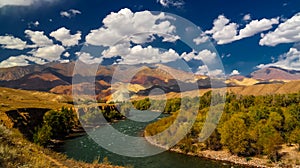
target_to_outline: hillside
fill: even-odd
[[[90,164],[70,159],[68,159],[65,155],[57,153],[39,146],[28,141],[24,138],[22,134],[20,134],[18,130],[12,129],[8,129],[0,124],[0,167],[7,168],[23,167],[34,168],[51,168],[55,167],[60,168],[112,168],[116,167],[117,168],[122,168],[119,166],[113,166],[108,163],[98,164],[96,159],[94,164]]]
[[[268,67],[266,68],[260,69],[250,74],[251,78],[264,81],[270,81],[275,80],[284,81],[295,80],[299,80],[300,78],[300,71],[292,70],[288,70],[277,67]]]
[[[231,92],[240,95],[252,95],[257,96],[264,95],[281,94],[296,93],[300,92],[300,80],[296,81],[293,81],[285,83],[267,84],[263,84],[247,86],[227,87],[227,92]],[[211,90],[212,89],[200,89],[197,91],[190,91],[179,93],[171,92],[166,94],[167,98],[191,97],[201,96],[207,92]],[[156,99],[160,99],[164,97],[160,95],[159,95],[153,95],[149,98]],[[146,98],[148,96],[135,96],[132,98],[137,100]]]
[[[25,166],[30,168],[43,167],[58,167],[62,168],[75,167],[109,168],[116,167],[106,163],[102,164],[97,164],[95,159],[95,164],[90,164],[69,159],[65,156],[39,146],[29,141],[25,137],[27,132],[33,131],[33,128],[42,122],[44,114],[51,109],[59,109],[62,107],[72,107],[72,105],[67,103],[72,101],[71,97],[62,95],[58,95],[50,93],[34,91],[19,90],[7,88],[0,88],[0,102],[1,100],[0,109],[0,167],[10,168],[21,167]]]
[[[6,126],[11,127],[13,126],[11,119],[7,116],[5,112],[10,111],[21,109],[58,109],[62,107],[63,106],[68,107],[72,106],[71,105],[67,103],[73,100],[69,97],[64,95],[58,95],[45,92],[19,90],[7,88],[0,88],[0,122],[4,123]]]
[[[76,89],[83,94],[96,92],[96,99],[103,101],[110,101],[112,93],[116,95],[128,93],[137,97],[143,97],[149,95],[153,89],[159,89],[166,93],[171,97],[178,95],[181,91],[188,95],[196,96],[198,93],[193,91],[196,85],[201,89],[201,94],[210,88],[211,80],[215,80],[218,86],[223,87],[226,83],[228,90],[238,94],[242,94],[249,95],[249,94],[258,95],[272,93],[288,93],[299,90],[298,82],[293,84],[293,81],[300,80],[300,72],[291,70],[287,70],[275,67],[270,67],[257,70],[247,76],[236,75],[228,77],[225,82],[217,79],[212,79],[204,75],[194,75],[191,73],[160,64],[148,65],[123,65],[119,67],[114,65],[108,66],[99,66],[96,72],[95,77],[91,76],[88,67],[93,65],[89,65],[79,62],[78,65],[82,70],[75,75],[79,80],[72,84],[73,70],[75,66],[75,62],[68,63],[51,63],[44,65],[32,65],[21,67],[4,68],[0,69],[0,86],[5,87],[28,90],[43,91],[64,95],[72,96],[72,89]],[[95,88],[90,83],[91,79],[95,79]],[[119,73],[115,74],[116,67],[120,69]],[[123,95],[119,95],[118,99],[122,99]],[[292,83],[286,85],[284,84],[291,81]],[[127,78],[132,75],[132,79]]]

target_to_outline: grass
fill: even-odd
[[[66,168],[70,167],[74,168],[78,167],[87,168],[103,168],[112,168],[118,166],[113,166],[106,160],[101,163],[95,162],[91,164],[77,161],[70,159],[68,159],[65,155],[57,153],[39,146],[28,141],[27,141],[19,131],[15,129],[9,129],[2,125],[0,125],[0,167],[11,168],[16,168],[14,167],[23,168],[39,168],[66,167]]]

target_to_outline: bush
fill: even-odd
[[[37,145],[41,145],[43,146],[47,144],[51,138],[52,134],[52,129],[49,125],[45,124],[47,125],[43,125],[40,129],[40,127],[37,128],[36,132],[33,136],[34,143],[39,144]]]

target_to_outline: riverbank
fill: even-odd
[[[295,167],[299,168],[300,166],[298,165],[292,164],[288,165],[281,162],[273,163],[269,161],[270,160],[263,156],[261,158],[255,157],[250,157],[244,158],[246,157],[240,157],[236,155],[231,154],[229,151],[224,150],[216,151],[208,150],[202,151],[198,151],[195,153],[190,152],[188,153],[183,152],[180,148],[175,146],[168,150],[173,152],[184,154],[192,156],[200,157],[218,161],[225,162],[248,167],[260,167],[264,168],[269,167],[279,167],[277,168],[287,167],[287,168],[291,167],[295,168]],[[165,146],[159,144],[151,139],[150,137],[144,136],[147,142],[153,145],[167,150]],[[143,135],[146,135],[145,131]]]

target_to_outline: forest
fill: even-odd
[[[200,105],[197,116],[192,128],[188,133],[176,146],[186,153],[190,152],[194,153],[203,150],[221,150],[225,149],[230,151],[230,153],[245,157],[265,155],[272,161],[279,161],[281,156],[278,152],[282,144],[293,145],[297,145],[300,151],[300,93],[276,95],[254,96],[243,96],[230,93],[226,93],[226,101],[225,105],[215,104],[210,107],[212,95],[210,91],[199,98],[188,98],[186,97],[181,99],[177,98],[167,100],[164,112],[171,115],[147,126],[145,132],[150,136],[155,135],[163,131],[171,125],[177,118],[180,108],[187,106],[192,106],[200,100]],[[210,108],[217,108],[224,107],[221,118],[216,128],[209,138],[203,142],[199,142],[198,138]],[[134,102],[135,107],[139,109],[144,109],[140,102],[150,101],[146,99],[139,102]],[[159,101],[153,101],[152,108]]]

